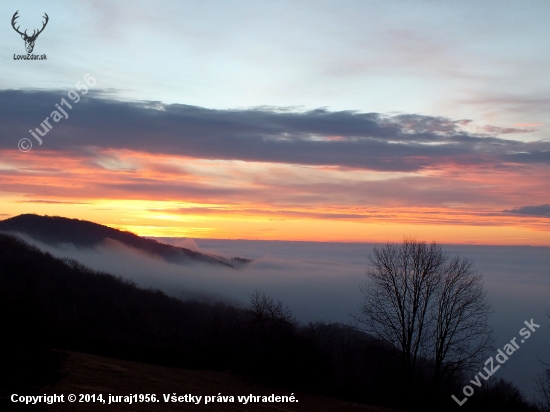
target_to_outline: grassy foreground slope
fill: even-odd
[[[291,392],[259,384],[253,380],[226,372],[207,371],[172,368],[67,351],[67,356],[63,370],[65,376],[56,385],[45,387],[43,393],[54,394],[102,394],[105,399],[109,394],[120,395],[155,393],[159,399],[164,394],[193,395],[214,396],[218,394],[235,396],[235,403],[215,403],[204,405],[203,401],[198,405],[183,403],[166,403],[162,401],[155,404],[148,403],[100,405],[96,403],[54,404],[45,408],[48,412],[76,411],[107,411],[111,412],[134,411],[167,411],[266,411],[367,412],[392,412],[388,409],[357,404],[326,397],[296,392],[297,403],[250,403],[246,405],[238,403],[236,395],[290,395]]]

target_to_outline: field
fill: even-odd
[[[392,412],[388,409],[340,401],[336,399],[302,393],[295,393],[298,403],[251,403],[244,405],[238,402],[237,395],[290,395],[291,391],[259,384],[253,380],[237,376],[228,371],[220,372],[171,368],[66,351],[67,356],[63,371],[65,375],[57,384],[44,388],[44,394],[66,394],[64,403],[53,404],[46,407],[47,412],[62,411],[107,411],[111,412],[134,411],[230,411],[305,411],[328,412],[346,411],[355,412]],[[107,400],[109,395],[122,395],[155,393],[161,401],[155,404],[147,403],[130,404],[121,403],[106,405],[95,403],[68,403],[66,399],[69,394],[101,394]],[[184,395],[189,394],[203,396],[200,405],[185,403],[165,403],[162,399],[162,394],[173,394]],[[235,403],[212,403],[204,406],[204,395],[215,396],[219,393],[226,396],[235,395]]]

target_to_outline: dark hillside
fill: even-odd
[[[0,232],[17,232],[25,234],[39,241],[49,244],[71,243],[79,247],[92,247],[99,244],[107,239],[111,239],[143,252],[158,256],[170,262],[179,263],[187,261],[196,261],[235,267],[248,262],[247,259],[238,258],[228,259],[204,254],[184,248],[163,244],[151,239],[146,239],[129,232],[125,232],[88,221],[61,217],[43,216],[31,214],[24,214],[15,217],[0,221]]]
[[[231,369],[236,372],[257,377],[266,382],[282,382],[295,388],[304,388],[320,391],[330,391],[332,373],[328,361],[315,346],[313,342],[300,334],[296,323],[274,314],[268,318],[261,313],[220,303],[214,305],[172,298],[157,290],[143,290],[133,283],[104,273],[93,272],[74,261],[63,261],[41,251],[12,236],[0,234],[0,320],[4,330],[0,351],[1,363],[9,366],[1,370],[1,389],[6,393],[17,387],[29,387],[46,382],[55,376],[56,358],[49,355],[51,348],[73,350],[172,366],[219,370]],[[34,380],[14,379],[19,372],[22,359],[49,359],[40,372],[45,371],[43,378],[33,372]]]

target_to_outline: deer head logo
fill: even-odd
[[[19,26],[15,27],[16,21],[18,17],[18,11],[12,16],[12,26],[17,33],[19,33],[25,42],[25,46],[28,54],[33,52],[34,46],[36,40],[39,34],[43,31],[47,24],[49,20],[48,14],[44,13],[45,23],[44,21],[43,26],[38,32],[34,30],[32,35],[30,36],[27,35],[27,30],[24,32],[19,31]]]

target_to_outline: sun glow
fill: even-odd
[[[530,180],[518,179],[523,169],[483,170],[472,167],[465,169],[458,165],[412,173],[378,172],[334,167],[200,159],[126,151],[102,151],[95,149],[89,155],[67,158],[53,152],[47,156],[11,154],[2,170],[3,176],[0,186],[4,217],[25,213],[56,215],[89,220],[145,236],[173,236],[199,238],[214,238],[361,242],[399,240],[406,234],[448,243],[513,244],[550,245],[548,217],[520,215],[509,211],[524,203],[520,188],[541,194],[538,199],[530,199],[535,204],[545,204],[546,169],[531,169]]]

